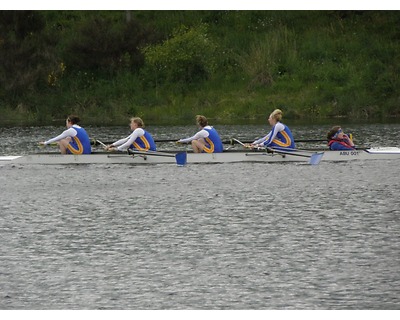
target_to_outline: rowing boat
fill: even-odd
[[[15,156],[0,156],[0,164],[5,164],[9,163],[16,164],[101,164],[162,164],[166,163],[177,164],[175,156],[179,151],[165,152],[141,152],[132,154],[122,153],[97,152],[87,155],[62,155],[58,153],[39,153],[27,155]],[[213,154],[187,152],[187,163],[224,163],[247,162],[263,162],[267,163],[282,162],[308,162],[310,157],[305,156],[303,152],[273,153],[262,151],[227,150],[222,153],[211,153]],[[340,161],[361,160],[400,159],[400,148],[396,147],[380,147],[357,150],[345,151],[318,150],[324,152],[321,161]]]

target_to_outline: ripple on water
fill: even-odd
[[[391,161],[368,161],[313,166],[285,164],[229,164],[174,166],[124,166],[116,165],[94,166],[0,166],[0,233],[2,237],[0,269],[0,308],[5,309],[399,309],[400,291],[398,236],[400,230],[398,193],[400,188],[398,163]]]

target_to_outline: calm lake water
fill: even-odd
[[[383,160],[342,163],[321,163],[317,166],[302,164],[267,164],[253,163],[174,166],[170,165],[139,166],[121,165],[73,165],[69,166],[13,165],[0,165],[0,309],[366,309],[400,309],[400,162]],[[0,128],[1,155],[22,154],[41,151],[36,143],[59,134],[63,127],[30,127],[26,128]],[[366,125],[347,125],[342,129],[352,132],[358,145],[385,146],[400,146],[400,124],[370,124]],[[266,125],[252,126],[217,126],[224,139],[233,136],[250,139],[260,136],[269,129]],[[147,127],[157,139],[178,138],[191,135],[197,130],[194,126],[178,127]],[[127,127],[86,127],[92,137],[109,141],[126,136],[130,131]],[[329,126],[292,126],[295,138],[302,139],[324,138]],[[158,148],[172,148],[172,144]]]

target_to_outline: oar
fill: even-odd
[[[317,142],[327,142],[327,140],[325,139],[296,139],[295,142],[300,142],[298,143],[305,142],[310,142],[308,143]],[[179,140],[180,139],[157,139],[156,138],[155,143],[164,143],[175,142]],[[235,138],[231,138],[227,140],[222,140],[222,143],[225,144],[233,145],[239,141]],[[95,139],[92,139],[91,142],[92,145],[98,145],[100,144],[99,140]],[[241,142],[244,143],[251,143],[255,141],[253,140],[245,140]],[[114,142],[104,142],[104,144],[109,145],[113,143]]]
[[[295,142],[327,142],[327,140],[325,139],[295,139]],[[227,140],[222,140],[222,143],[224,144],[228,144],[232,145],[236,143],[235,142],[239,143],[237,139],[235,138],[231,138]],[[155,143],[157,143],[175,142],[180,139],[157,139],[156,138]],[[251,143],[255,141],[256,140],[245,140],[241,142],[245,144],[247,143]]]
[[[98,143],[102,146],[103,146],[104,149],[107,149],[107,145],[102,142],[99,140],[97,140]]]
[[[309,150],[301,149],[291,148],[285,147],[283,151],[291,151],[298,152],[309,153],[313,154],[316,153],[316,150]],[[279,148],[278,151],[280,150]],[[276,150],[275,148],[274,150]]]
[[[175,142],[179,140],[178,138],[176,139],[155,139],[154,142],[157,143],[162,143]],[[91,139],[91,144],[93,145],[97,145],[102,143],[97,139]],[[115,141],[111,142],[106,141],[104,144],[109,145],[113,143]]]
[[[276,153],[280,154],[296,156],[301,157],[305,157],[310,158],[309,163],[309,164],[314,165],[318,165],[321,160],[324,154],[324,152],[314,152],[313,154],[309,155],[299,154],[295,152],[292,152],[275,149],[268,147],[266,147],[266,150],[271,153]],[[302,152],[302,150],[297,149],[297,151]]]
[[[320,162],[324,153],[325,152],[315,152],[311,155],[298,154],[297,151],[298,152],[302,152],[302,150],[296,149],[291,149],[290,147],[290,150],[295,150],[296,152],[283,151],[281,150],[275,149],[268,147],[264,148],[270,153],[275,153],[289,155],[304,157],[310,158],[309,163],[309,164],[316,165]],[[241,145],[246,148],[250,147],[244,143],[236,138],[232,138],[232,140],[233,140]]]
[[[178,166],[182,166],[186,165],[187,161],[187,152],[179,152],[175,154],[156,151],[140,151],[132,149],[128,149],[128,154],[133,154],[131,155],[138,154],[136,155],[154,156],[175,157],[176,162]]]
[[[45,145],[44,143],[39,142],[38,145],[39,147],[43,148],[47,146],[54,147],[58,146],[58,142],[53,142],[49,144]]]
[[[239,140],[235,138],[231,138],[231,141],[235,142],[241,145],[246,148],[250,148],[250,146],[245,144],[245,143],[250,143],[248,142],[242,142]],[[235,143],[230,143],[233,144]]]
[[[240,142],[239,140],[235,138],[232,138],[228,141],[223,141],[224,144],[231,144],[231,145],[235,144],[235,142],[243,145],[244,144],[252,143],[256,140],[245,140]],[[296,144],[298,141],[299,143],[302,142],[302,143],[307,142],[311,142],[309,143],[316,142],[327,142],[327,140],[325,139],[295,139]]]

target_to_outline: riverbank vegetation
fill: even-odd
[[[217,122],[265,120],[265,116],[275,108],[281,108],[289,119],[315,119],[341,117],[364,119],[394,117],[400,117],[400,13],[396,11],[125,11],[0,11],[0,105],[3,120],[40,124],[62,119],[68,114],[77,113],[88,122],[103,124],[125,123],[130,116],[142,116],[146,122],[159,123],[192,122],[195,114],[203,114]]]

